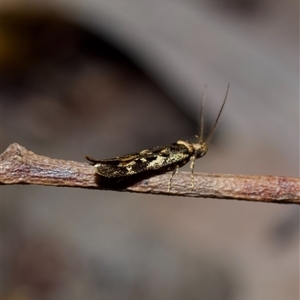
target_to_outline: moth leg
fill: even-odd
[[[168,188],[168,192],[170,192],[172,179],[174,175],[174,174],[178,173],[178,171],[179,167],[177,165],[176,168],[173,170],[169,179]]]
[[[191,166],[190,164],[191,172],[191,181],[192,189],[193,191],[195,187],[194,182],[194,169],[195,161],[196,157],[194,156],[193,155],[190,159],[191,161]]]

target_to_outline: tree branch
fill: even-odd
[[[166,173],[142,178],[140,176],[136,178],[129,176],[130,181],[109,181],[96,175],[94,167],[87,163],[54,159],[38,155],[15,143],[9,146],[0,156],[0,184],[4,185],[15,184],[32,184],[53,186],[76,187],[94,189],[105,189],[143,193],[196,197],[245,200],[250,201],[281,203],[289,203],[300,204],[300,179],[287,177],[273,176],[251,176],[241,175],[194,173],[195,187],[193,191],[191,187],[191,174],[187,172],[180,172],[173,177],[170,191],[168,191],[168,185],[170,177],[170,172]]]

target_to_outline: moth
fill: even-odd
[[[200,135],[196,143],[190,143],[186,141],[180,140],[174,143],[164,146],[160,146],[112,158],[97,160],[89,156],[85,156],[94,166],[98,175],[111,179],[120,179],[139,174],[148,173],[152,171],[163,171],[161,172],[173,171],[171,174],[168,187],[168,191],[170,190],[172,178],[178,169],[190,161],[192,189],[194,189],[194,168],[195,160],[202,157],[207,153],[209,144],[217,125],[227,99],[230,85],[229,83],[228,85],[225,96],[220,110],[213,126],[207,138],[204,141],[203,134],[203,111],[205,96],[203,97],[201,107],[201,120]]]

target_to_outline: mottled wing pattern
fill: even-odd
[[[188,162],[190,158],[190,154],[186,146],[174,143],[167,146],[160,146],[150,149],[143,150],[139,152],[117,157],[109,159],[97,160],[90,158],[88,158],[95,166],[99,175],[109,178],[123,177],[149,171],[153,171],[161,169],[168,170],[172,170],[176,168],[176,166],[182,166]]]

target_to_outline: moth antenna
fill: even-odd
[[[196,137],[200,139],[199,140],[200,143],[203,142],[204,128],[204,106],[207,94],[207,85],[205,84],[204,88],[204,92],[202,98],[200,114],[200,134],[199,138],[197,135]]]
[[[205,141],[205,144],[208,145],[212,137],[215,130],[220,117],[223,109],[226,102],[230,86],[230,83],[228,83],[227,89],[225,95],[222,105],[215,122],[214,125],[207,138]]]

